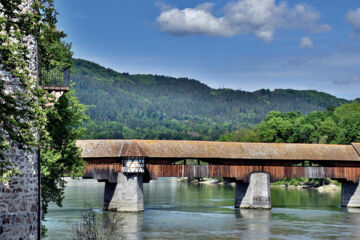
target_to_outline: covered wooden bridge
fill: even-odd
[[[269,181],[276,181],[285,178],[305,177],[314,178],[328,178],[337,179],[343,182],[342,206],[360,206],[360,190],[358,186],[360,174],[360,143],[353,143],[349,145],[270,143],[250,143],[228,142],[193,141],[159,140],[81,140],[76,143],[82,150],[82,156],[88,163],[85,172],[84,177],[106,182],[107,189],[111,185],[114,190],[126,189],[125,184],[131,178],[141,179],[141,192],[142,190],[142,183],[160,177],[223,177],[237,182],[235,207],[271,208]],[[186,164],[189,159],[198,164]],[[123,188],[116,188],[117,183],[123,184]],[[121,210],[121,206],[120,205],[111,209]],[[105,195],[105,206],[107,201]],[[121,199],[116,202],[123,202]]]

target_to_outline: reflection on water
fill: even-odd
[[[144,191],[145,211],[141,213],[114,213],[125,219],[121,230],[128,239],[340,239],[360,239],[360,209],[346,209],[340,208],[340,193],[321,193],[309,190],[286,190],[278,188],[271,189],[273,209],[267,210],[234,209],[234,187],[230,186],[194,184],[183,183],[168,179],[164,179],[144,184]],[[79,218],[81,209],[86,209],[89,203],[102,214],[104,184],[91,180],[70,181],[67,188],[63,208],[58,208],[52,205],[47,216],[48,239],[71,239],[71,223]]]
[[[353,236],[356,236],[357,239],[360,239],[360,209],[358,208],[347,208],[346,211],[349,214],[344,215],[343,223],[346,225],[351,226],[353,226],[352,230],[353,232]]]
[[[124,218],[123,232],[125,237],[126,236],[128,239],[132,239],[136,240],[139,239],[143,239],[142,235],[143,227],[143,220],[144,218],[143,213],[119,213],[117,214],[121,214]]]
[[[270,232],[269,223],[269,222],[271,218],[271,211],[269,210],[265,210],[243,209],[237,209],[236,208],[235,213],[236,218],[240,218],[243,223],[243,227],[242,225],[243,230],[241,233],[241,238],[246,239],[269,239]]]

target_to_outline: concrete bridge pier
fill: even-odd
[[[112,183],[106,182],[105,186],[104,199],[104,209],[107,210],[121,212],[138,212],[144,210],[143,189],[143,174],[135,173],[127,173],[119,172],[118,174],[117,183]]]
[[[239,181],[236,182],[235,204],[235,208],[243,208],[266,209],[271,209],[270,181],[270,174],[263,172],[255,172],[250,175],[249,183],[246,183]]]
[[[344,207],[355,207],[360,208],[360,177],[358,183],[355,183],[347,181],[342,183],[341,198],[341,206]]]

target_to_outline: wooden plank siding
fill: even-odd
[[[153,162],[149,160],[145,165],[145,169],[148,180],[152,179],[154,180],[160,177],[215,177],[230,178],[234,180],[240,180],[246,182],[248,182],[249,177],[252,172],[265,172],[269,173],[272,181],[277,181],[286,178],[297,178],[301,177],[342,179],[348,181],[357,182],[360,175],[360,167],[356,166],[356,164],[352,162],[347,163],[343,162],[330,164],[333,166],[292,166],[288,164],[284,166],[277,164],[272,165],[268,162],[246,164],[246,162],[241,162],[244,164],[239,164],[239,162],[233,165],[229,161],[225,164],[199,165],[176,165],[171,163],[174,161],[165,160],[160,162],[158,159]],[[94,178],[100,181],[105,181],[116,182],[116,177],[118,172],[121,172],[121,164],[119,160],[115,159],[94,159],[88,160],[88,164],[85,169],[84,174],[84,178]]]
[[[117,182],[117,173],[122,171],[121,170],[121,166],[122,168],[121,161],[117,158],[102,158],[96,159],[92,158],[94,159],[86,159],[87,163],[86,168],[85,166],[83,178],[93,178],[99,180],[97,181],[102,181]]]
[[[149,173],[151,179],[156,179],[159,177],[215,177],[230,178],[243,181],[248,182],[250,174],[254,172],[265,172],[269,173],[272,182],[280,180],[284,178],[297,178],[301,177],[316,178],[329,178],[357,182],[360,175],[360,167],[309,167],[287,166],[242,166],[220,165],[158,165],[146,164],[146,168]]]

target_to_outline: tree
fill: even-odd
[[[354,103],[344,105],[337,108],[334,112],[334,118],[337,124],[340,131],[338,133],[335,139],[336,143],[348,144],[352,142],[360,142],[360,103],[352,102]]]
[[[50,201],[61,207],[64,196],[65,184],[64,176],[69,176],[73,177],[82,175],[85,163],[81,158],[81,154],[80,150],[76,145],[76,140],[83,136],[85,129],[83,126],[84,122],[87,118],[85,114],[86,109],[84,105],[80,104],[75,94],[74,85],[71,85],[70,91],[65,93],[55,102],[54,107],[45,108],[46,116],[46,121],[42,131],[41,140],[42,147],[41,152],[41,166],[42,208],[43,212],[42,217],[44,221]],[[66,35],[63,31],[59,31],[56,27],[58,13],[55,8],[53,0],[42,0],[42,7],[41,11],[43,24],[41,26],[41,32],[39,40],[40,68],[42,72],[52,71],[54,69],[58,69],[62,70],[73,66],[71,45],[62,40]],[[45,236],[46,230],[44,227],[41,235]]]
[[[284,114],[280,112],[271,111],[266,117],[265,120],[261,122],[258,126],[258,130],[260,139],[264,142],[287,142],[294,131],[294,127],[293,120],[297,117],[299,113],[295,114],[291,113]]]
[[[41,152],[41,175],[42,197],[43,219],[44,219],[48,206],[49,202],[53,202],[62,207],[62,201],[64,197],[65,183],[64,176],[71,176],[73,177],[82,175],[85,164],[81,157],[81,153],[76,145],[76,140],[82,136],[85,130],[83,127],[83,121],[86,120],[85,111],[85,107],[79,103],[75,95],[75,91],[71,90],[60,97],[53,108],[46,109],[47,113],[47,120],[46,129],[47,135],[43,137],[43,146]]]
[[[54,69],[64,69],[68,67],[72,67],[73,63],[72,58],[73,53],[71,50],[71,44],[66,42],[62,40],[67,36],[63,31],[58,30],[56,26],[58,13],[55,8],[54,4],[54,0],[41,0],[41,9],[39,9],[42,15],[42,20],[43,24],[40,27],[40,35],[38,39],[39,52],[40,56],[40,67],[42,71],[50,71]]]

